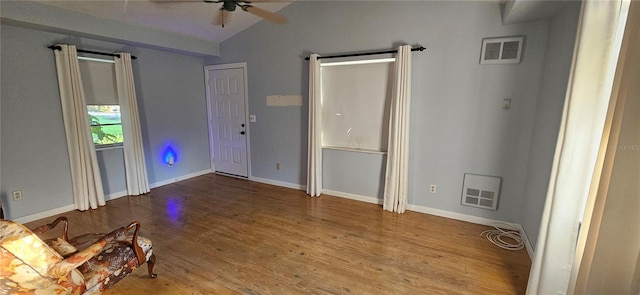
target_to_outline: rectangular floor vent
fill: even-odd
[[[497,176],[478,175],[478,174],[465,173],[464,176],[461,203],[463,205],[487,209],[493,210],[497,210],[498,201],[500,193],[502,178]]]

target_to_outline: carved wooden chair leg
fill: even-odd
[[[148,271],[150,278],[156,278],[157,276],[157,274],[153,273],[153,268],[155,264],[156,258],[155,254],[152,254],[147,262],[148,270]]]

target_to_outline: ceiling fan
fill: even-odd
[[[231,13],[239,9],[255,15],[275,24],[283,24],[287,23],[287,19],[285,17],[269,11],[252,5],[253,3],[262,2],[288,2],[293,0],[246,0],[248,1],[240,0],[167,0],[151,0],[155,2],[165,3],[170,2],[197,2],[202,1],[206,3],[220,3],[222,4],[212,23],[212,24],[224,27],[225,23],[228,23],[231,16]]]
[[[219,10],[219,12],[214,20],[214,24],[224,27],[225,21],[229,19],[230,13],[234,11],[238,8],[262,18],[275,24],[284,24],[288,21],[285,17],[258,7],[251,5],[251,3],[256,2],[277,2],[272,0],[254,0],[250,1],[234,0],[204,0],[204,2],[209,3],[222,3],[222,6]]]

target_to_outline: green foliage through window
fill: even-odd
[[[88,105],[87,107],[94,144],[97,146],[120,144],[123,142],[123,133],[119,106],[115,105]]]

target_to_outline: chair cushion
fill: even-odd
[[[48,276],[48,269],[61,262],[62,258],[58,253],[49,247],[39,238],[23,225],[6,220],[0,220],[0,294],[28,293],[39,294],[82,294],[85,289],[84,279],[78,270],[74,269],[62,277],[54,278]]]
[[[52,239],[44,241],[49,245],[49,246],[57,252],[64,257],[66,257],[78,251],[77,250],[73,245],[72,245],[68,242],[60,238],[55,238],[57,239]]]
[[[102,253],[94,257],[78,268],[85,277],[87,290],[92,290],[98,292],[108,288],[122,279],[138,267],[137,263],[137,259],[133,250],[130,246],[133,236],[131,235],[125,235],[107,244]],[[104,234],[96,233],[98,234],[86,234],[73,238],[68,242],[80,251],[89,246],[104,236]],[[150,240],[146,238],[138,236],[138,245],[145,251],[146,260],[148,260],[152,253],[152,244]]]
[[[23,225],[6,220],[2,220],[0,227],[0,236],[1,246],[31,267],[41,275],[46,276],[49,268],[62,260],[62,256],[50,248],[38,237]]]

